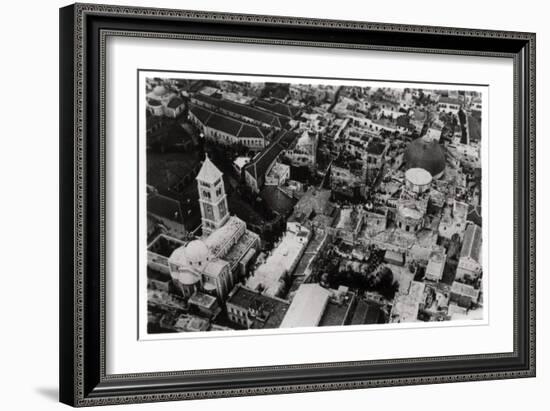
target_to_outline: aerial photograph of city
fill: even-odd
[[[431,85],[427,88],[405,87],[402,83],[360,82],[356,85],[313,79],[257,81],[251,75],[239,82],[220,75],[188,76],[181,74],[146,78],[140,89],[146,131],[146,182],[142,185],[146,192],[147,234],[146,246],[147,334],[338,326],[353,326],[483,319],[484,282],[482,258],[482,93],[466,86]]]

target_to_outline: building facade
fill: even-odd
[[[315,133],[308,130],[305,130],[300,137],[296,139],[295,144],[286,150],[285,155],[292,163],[294,166],[299,167],[303,166],[312,169],[314,169],[316,165],[316,159],[318,140],[318,135]]]
[[[266,145],[267,138],[269,133],[267,130],[252,124],[248,124],[239,120],[219,114],[202,107],[196,106],[192,106],[189,111],[189,119],[202,133],[204,138],[226,146],[237,145],[239,144],[248,148],[252,151],[258,151],[263,149]]]
[[[202,230],[204,235],[208,235],[225,224],[229,218],[229,213],[225,188],[223,182],[223,175],[206,155],[204,163],[196,178],[198,187],[200,208],[201,212]]]
[[[286,301],[275,297],[271,297],[249,289],[241,285],[237,285],[232,291],[228,298],[226,303],[227,315],[230,321],[241,328],[248,329],[262,329],[279,328],[290,304]]]
[[[457,114],[460,110],[462,105],[460,101],[459,100],[455,98],[445,97],[441,97],[438,102],[438,109],[446,113],[453,114]]]

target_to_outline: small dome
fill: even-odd
[[[427,185],[431,183],[432,177],[430,173],[424,169],[420,168],[410,168],[406,171],[405,176],[406,178],[411,184],[419,186],[423,186]]]
[[[210,252],[208,248],[204,242],[200,240],[192,240],[186,247],[184,253],[188,264],[194,268],[197,268],[205,265],[210,259]]]
[[[178,271],[171,274],[173,279],[179,281],[182,285],[186,285],[189,286],[197,284],[200,280],[198,276],[189,271]]]
[[[436,141],[428,141],[422,138],[418,138],[410,143],[405,152],[404,157],[407,169],[416,168],[421,168],[428,171],[433,176],[437,178],[441,175],[445,168],[445,156],[442,146]]]
[[[161,96],[165,94],[166,94],[166,89],[164,86],[158,85],[153,90],[153,94],[157,96]]]

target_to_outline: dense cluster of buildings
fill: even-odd
[[[153,160],[167,169],[161,176],[177,175],[177,185],[162,190],[148,171],[147,202],[148,228],[148,306],[149,332],[211,331],[371,324],[482,318],[483,301],[482,226],[481,213],[481,96],[474,91],[436,90],[194,80],[147,79],[148,140],[164,141],[152,125],[171,118],[191,137],[185,147],[172,135],[179,146],[148,145]],[[165,147],[174,147],[197,161],[178,175],[177,165],[164,161]],[[255,213],[274,216],[266,225],[280,229],[275,239],[269,238],[264,228],[248,215]],[[213,147],[227,153],[229,166],[208,152]],[[197,207],[200,217],[195,224],[188,223],[191,206]],[[182,191],[193,193],[194,197],[180,197]]]

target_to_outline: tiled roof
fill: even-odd
[[[262,122],[270,125],[276,127],[283,128],[283,122],[280,117],[264,111],[245,105],[225,100],[224,99],[222,106],[225,109],[241,115],[256,121]]]
[[[265,100],[255,100],[254,105],[265,110],[272,112],[290,119],[295,118],[299,114],[300,110],[299,108],[286,104],[279,102],[273,102]]]
[[[233,118],[216,113],[199,106],[193,105],[190,110],[199,120],[202,124],[206,126],[240,138],[266,138],[268,132],[260,127],[242,122]]]
[[[205,125],[210,117],[213,113],[210,111],[203,108],[199,106],[194,105],[192,106],[191,106],[190,110],[195,117],[203,124]]]
[[[206,124],[207,126],[224,132],[232,135],[237,136],[242,126],[242,123],[236,120],[232,119],[228,117],[222,116],[215,113],[212,113],[208,120]]]
[[[181,223],[182,221],[182,214],[180,204],[178,201],[166,196],[156,194],[149,197],[147,201],[147,212],[157,216]]]
[[[273,142],[261,152],[252,159],[245,167],[245,171],[252,175],[256,180],[260,180],[264,178],[270,166],[284,149],[290,145],[291,141],[296,138],[295,133],[283,130],[278,134]]]
[[[247,118],[251,120],[263,123],[276,127],[281,128],[286,124],[286,120],[278,115],[244,104],[234,102],[229,100],[215,98],[199,94],[194,95],[195,99],[207,104]]]
[[[283,130],[279,132],[279,133],[275,138],[275,140],[278,140],[279,144],[285,148],[287,148],[291,146],[293,142],[297,140],[297,134],[291,131]]]
[[[160,106],[161,104],[161,102],[157,100],[153,99],[148,99],[148,104],[151,106]]]
[[[245,310],[253,309],[252,310],[261,312],[261,319],[249,317],[251,323],[250,328],[256,329],[263,328],[278,328],[280,325],[289,307],[289,303],[276,297],[270,297],[251,290],[238,284],[230,294],[226,304],[232,304]]]
[[[177,97],[176,97],[172,99],[171,99],[167,106],[168,107],[174,109],[182,105],[184,102],[181,98]]]
[[[236,236],[242,236],[242,234],[246,229],[246,224],[236,216],[231,216],[227,222],[222,226],[209,235],[209,236],[205,241],[205,243],[213,255],[221,258],[225,252],[226,245],[236,238]]]
[[[256,126],[243,123],[241,128],[238,133],[237,137],[246,138],[265,138],[267,134],[268,133],[263,131],[263,130]]]
[[[216,107],[220,105],[221,99],[219,98],[210,96],[203,93],[197,93],[192,96],[192,99],[197,100],[204,103],[209,105],[216,106]]]
[[[245,171],[252,175],[256,180],[263,179],[268,170],[270,166],[275,160],[282,151],[283,149],[278,143],[273,143],[261,152],[245,167]]]

